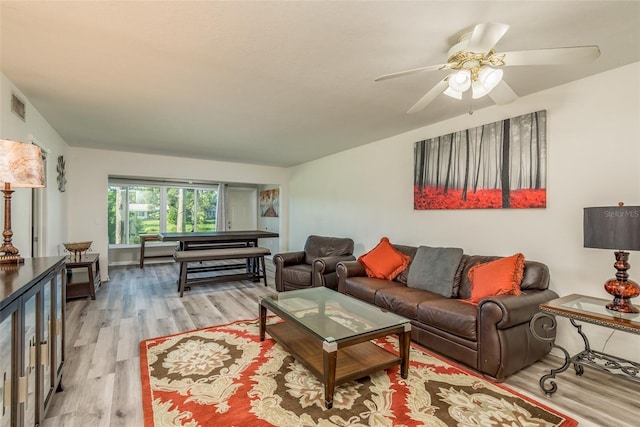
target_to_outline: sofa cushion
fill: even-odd
[[[469,279],[471,283],[471,294],[469,301],[475,303],[486,297],[491,296],[508,294],[517,295],[521,295],[520,285],[522,281],[525,260],[523,254],[519,253],[512,256],[503,258],[493,261],[476,265],[469,270]]]
[[[372,278],[365,276],[358,276],[354,277],[350,277],[345,279],[344,293],[352,296],[371,304],[375,304],[375,294],[380,289],[394,287],[404,287],[406,286],[398,282],[382,279]]]
[[[469,270],[478,264],[484,263],[498,259],[501,257],[494,256],[470,255],[464,254],[461,262],[462,268],[460,272],[460,283],[458,293],[458,298],[463,299],[469,299],[471,295],[471,282],[469,278]]]
[[[293,284],[309,286],[311,284],[312,266],[305,264],[296,264],[282,269],[282,279],[287,282]]]
[[[410,261],[410,257],[398,251],[392,246],[387,237],[383,237],[377,245],[372,250],[358,258],[358,261],[362,263],[369,277],[377,278],[381,279],[392,280],[405,269],[406,269]]]
[[[427,290],[441,295],[448,298],[454,296],[454,279],[464,251],[460,248],[451,248],[420,246],[417,251],[409,270],[407,286]]]
[[[464,253],[458,266],[454,277],[452,294],[454,298],[460,298],[460,292],[463,280],[463,275],[465,270],[466,260],[470,257]]]
[[[354,243],[352,239],[348,238],[310,235],[305,242],[304,251],[306,264],[313,264],[314,260],[322,257],[352,255],[354,247]]]
[[[428,300],[436,300],[434,301],[447,300],[442,296],[425,290],[403,286],[396,287],[387,287],[379,289],[375,295],[375,305],[386,309],[392,312],[411,319],[416,319],[418,305],[422,302]]]
[[[549,281],[549,271],[547,266],[542,263],[534,261],[525,261],[525,265],[523,273],[523,278],[520,287],[521,291],[530,290],[543,290],[548,289]]]
[[[454,335],[473,341],[477,341],[477,323],[478,309],[476,305],[469,304],[461,300],[444,298],[440,300],[425,300],[418,305],[416,319],[420,322],[441,330],[446,331]]]
[[[410,257],[409,265],[397,276],[394,280],[406,285],[407,284],[409,269],[410,271],[410,266],[413,259],[414,258],[418,248],[414,246],[409,246],[393,244],[394,248],[400,252]]]

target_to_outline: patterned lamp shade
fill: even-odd
[[[11,228],[11,207],[12,187],[44,187],[45,179],[41,150],[38,146],[9,140],[0,140],[0,190],[4,195],[4,220],[3,243],[0,247],[0,264],[10,263],[15,264],[23,263],[24,259],[20,256],[19,251],[12,243],[13,232]]]
[[[0,185],[9,184],[13,187],[44,187],[45,182],[43,162],[40,148],[36,145],[8,140],[0,140]]]

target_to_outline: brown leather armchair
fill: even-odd
[[[336,272],[336,266],[338,262],[356,260],[353,255],[354,243],[352,239],[312,235],[307,238],[303,251],[282,253],[274,255],[273,260],[276,269],[275,274],[276,291],[284,291],[322,286],[337,290],[338,279]]]

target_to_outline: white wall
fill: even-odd
[[[48,150],[45,193],[46,205],[44,228],[44,247],[46,256],[63,255],[58,246],[67,239],[67,194],[58,191],[56,166],[58,156],[63,155],[66,159],[68,147],[65,142],[40,114],[20,91],[8,80],[4,74],[0,74],[0,139],[8,139],[30,143],[34,140],[41,146]],[[20,255],[26,258],[31,256],[31,194],[32,190],[24,188],[16,188],[12,198],[12,216],[13,243],[20,251]],[[13,92],[25,103],[26,113],[26,120],[24,121],[11,111],[11,100]],[[0,212],[0,220],[4,225],[4,208]]]
[[[287,194],[288,188],[289,169],[282,168],[172,157],[90,149],[72,147],[67,163],[68,173],[67,191],[71,208],[68,217],[69,239],[73,241],[86,240],[93,240],[92,251],[100,253],[100,261],[103,266],[109,265],[108,254],[107,213],[107,188],[109,175],[140,177],[154,177],[216,181],[233,183],[278,184],[283,193]],[[288,242],[288,227],[280,227],[281,241]],[[282,220],[285,225],[288,220],[288,207],[281,205]],[[104,280],[107,280],[107,269],[102,267],[101,272]]]
[[[551,288],[562,296],[575,292],[609,299],[602,284],[615,273],[613,251],[582,248],[582,209],[589,206],[612,206],[623,200],[628,205],[640,205],[640,175],[637,170],[640,159],[640,62],[523,98],[510,105],[492,107],[311,162],[292,169],[290,182],[289,245],[291,249],[301,249],[308,234],[319,234],[352,237],[356,243],[356,256],[372,248],[382,236],[388,236],[392,242],[400,244],[462,247],[468,254],[504,255],[522,252],[527,258],[547,263],[551,273]],[[413,211],[413,149],[416,141],[543,109],[547,111],[548,152],[547,208],[518,210],[443,210]],[[606,350],[636,359],[640,351],[640,337],[617,331],[607,345]],[[581,341],[569,323],[563,320],[560,325],[558,343],[574,351],[580,349]],[[609,332],[590,325],[584,329],[598,336],[592,342],[592,349],[601,350]],[[630,277],[640,282],[640,252],[632,252]],[[326,170],[341,171],[329,175]]]

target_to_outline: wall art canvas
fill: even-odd
[[[546,124],[546,110],[535,112],[415,143],[414,180],[414,210],[502,208],[546,208],[546,155],[547,147]]]
[[[260,205],[260,213],[262,217],[279,217],[279,189],[272,189],[268,190],[260,191],[259,195],[260,197],[259,203]]]

